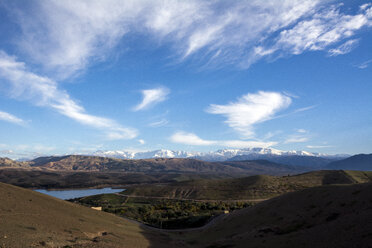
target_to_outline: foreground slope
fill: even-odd
[[[107,213],[94,210],[54,198],[29,190],[6,184],[0,183],[0,247],[10,247],[14,248],[23,247],[147,247],[151,246],[160,247],[169,242],[166,238],[155,234],[151,231],[145,230],[139,225]]]
[[[296,192],[286,194],[258,204],[256,206],[224,215],[204,227],[192,230],[179,230],[175,232],[158,231],[149,229],[115,216],[59,200],[25,189],[0,183],[0,247],[147,247],[282,247],[324,247],[331,248],[356,247],[360,248],[371,247],[372,241],[372,183],[349,185],[329,185],[307,189]]]
[[[347,248],[354,247],[363,248],[372,247],[372,183],[353,185],[330,185],[312,188],[297,192],[289,193],[258,204],[254,207],[236,211],[217,220],[206,228],[187,234],[184,238],[193,247],[290,247]]]
[[[214,179],[194,180],[190,181],[173,183],[166,185],[159,185],[155,187],[151,185],[139,186],[135,186],[131,187],[124,192],[127,195],[138,196],[176,198],[202,200],[249,200],[270,198],[285,193],[312,187],[331,184],[350,184],[372,182],[372,172],[354,171],[345,171],[339,170],[337,171],[325,170],[323,171],[315,171],[292,176],[286,176],[282,177],[262,175],[238,178],[226,179]]]

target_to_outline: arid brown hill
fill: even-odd
[[[148,173],[209,173],[220,174],[239,175],[241,174],[246,175],[261,174],[280,175],[298,173],[304,169],[274,163],[262,160],[252,161],[228,162],[210,162],[193,159],[165,158],[132,160],[126,159],[118,159],[93,156],[69,155],[57,157],[53,156],[49,157],[41,157],[24,164],[35,170],[61,171],[102,172],[125,172]]]
[[[12,160],[8,158],[0,158],[0,167],[1,169],[6,168],[29,168],[29,163],[27,162],[19,162]]]
[[[372,241],[372,183],[367,184],[347,185],[333,185],[323,186],[286,194],[261,203],[251,208],[236,211],[225,216],[206,228],[190,234],[186,241],[194,247],[252,247],[269,248],[273,247],[280,248],[294,247],[309,248],[348,248],[352,247],[365,248],[371,247]]]
[[[265,247],[342,248],[354,247],[367,248],[372,244],[372,184],[342,185],[329,185],[312,188],[286,194],[258,204],[252,207],[221,216],[209,225],[195,230],[181,230],[174,232],[169,232],[162,230],[150,229],[116,216],[84,207],[60,200],[25,189],[0,183],[0,246],[16,248],[25,247],[130,247],[239,247]]]
[[[164,247],[171,242],[168,238],[148,229],[143,229],[140,225],[114,215],[99,211],[61,200],[29,190],[6,184],[0,183],[0,247],[22,248],[27,247],[103,247],[101,248],[120,247]]]
[[[177,182],[166,185],[159,185],[155,187],[150,185],[136,186],[132,186],[125,191],[126,195],[138,196],[157,197],[203,200],[244,200],[265,199],[280,195],[284,193],[296,191],[311,187],[333,184],[351,184],[372,182],[372,172],[356,171],[326,170],[324,171],[315,171],[292,176],[282,176],[284,177],[261,175],[240,178],[220,179],[214,179],[194,180],[182,182]]]

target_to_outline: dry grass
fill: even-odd
[[[54,198],[29,190],[13,186],[0,183],[0,247],[22,248],[23,247],[143,247],[160,246],[171,241],[167,236],[160,236],[153,231],[145,229],[138,224],[126,220],[108,213],[98,211]]]

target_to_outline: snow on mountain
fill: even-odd
[[[143,152],[139,152],[117,151],[98,151],[91,155],[99,156],[126,159],[138,159],[159,158],[188,158],[197,156],[201,153],[197,152],[176,151],[160,149],[162,150],[158,150]]]
[[[165,150],[165,149],[150,151],[142,152],[120,151],[97,151],[91,155],[107,157],[119,158],[124,159],[138,159],[161,158],[195,158],[203,160],[212,161],[223,161],[232,158],[236,156],[245,155],[253,155],[261,156],[259,155],[278,156],[290,156],[294,155],[301,156],[309,156],[326,157],[326,154],[313,153],[305,151],[284,151],[271,148],[245,148],[241,149],[223,149],[211,152],[197,152],[179,151]]]

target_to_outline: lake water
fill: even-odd
[[[103,189],[87,189],[67,190],[50,190],[39,189],[35,190],[35,191],[55,197],[61,199],[65,200],[70,199],[88,196],[102,194],[116,193],[124,191],[126,189],[101,188]]]

